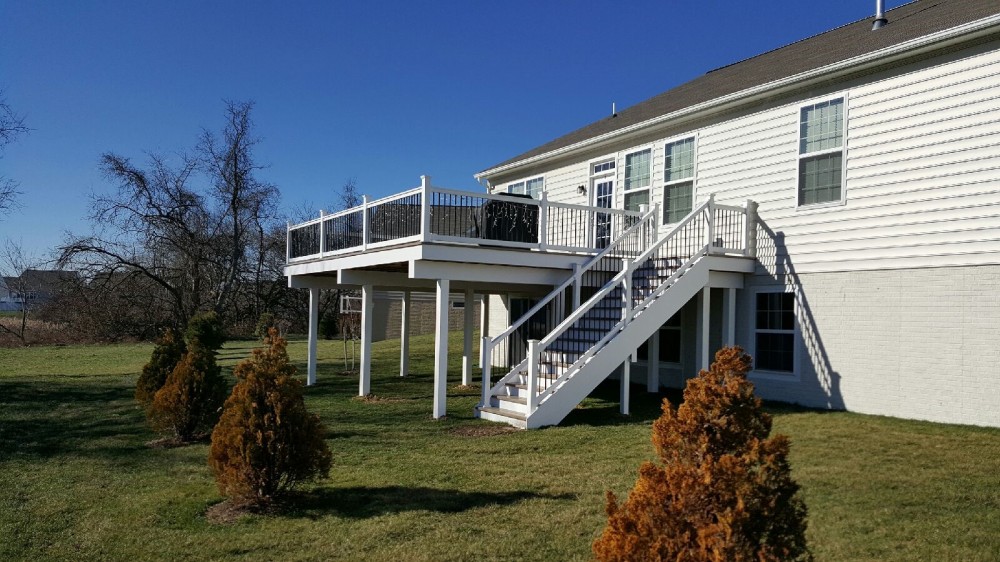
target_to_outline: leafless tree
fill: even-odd
[[[37,266],[37,261],[26,255],[20,245],[8,240],[0,254],[0,270],[6,290],[12,298],[20,301],[20,307],[15,322],[0,322],[0,333],[6,333],[18,339],[23,346],[27,344],[27,334],[28,320],[33,308],[32,289],[24,273]]]
[[[19,136],[30,131],[24,124],[23,116],[16,114],[3,98],[0,91],[0,156],[4,147],[12,142]],[[19,194],[17,181],[0,176],[0,216],[4,215],[17,205],[16,199]]]
[[[138,275],[148,282],[131,286],[152,286],[149,306],[168,311],[174,323],[182,325],[198,311],[214,310],[232,323],[243,315],[251,327],[261,313],[260,286],[276,282],[269,259],[285,241],[276,239],[274,211],[277,207],[278,191],[273,185],[257,180],[254,175],[261,167],[254,162],[253,148],[258,141],[252,134],[251,103],[226,103],[226,124],[219,135],[204,130],[193,156],[181,156],[173,166],[164,158],[153,154],[146,169],[133,165],[128,158],[112,153],[104,154],[102,162],[105,175],[119,186],[114,194],[93,197],[90,216],[94,231],[88,236],[70,237],[61,248],[60,264],[73,264],[86,272],[88,278],[123,279]]]
[[[349,209],[358,206],[362,204],[362,196],[359,192],[356,180],[356,178],[352,177],[346,180],[339,192],[338,197],[341,210]]]

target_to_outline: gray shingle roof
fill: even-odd
[[[918,0],[886,12],[889,24],[877,31],[872,31],[873,16],[712,71],[691,81],[621,111],[614,117],[607,117],[496,165],[489,169],[501,167],[644,122],[694,105],[883,49],[911,40],[1000,13],[1000,3],[995,0]]]

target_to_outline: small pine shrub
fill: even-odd
[[[213,352],[197,345],[192,345],[168,377],[164,385],[156,393],[147,414],[148,420],[155,431],[166,434],[171,434],[180,441],[190,441],[211,428],[218,419],[221,407],[225,399],[227,386],[220,369],[216,364]]]
[[[324,429],[317,415],[308,413],[303,398],[302,383],[295,378],[296,368],[289,363],[285,342],[274,327],[264,340],[265,348],[254,350],[250,358],[236,366],[234,373],[239,381],[226,401],[221,419],[213,431],[209,462],[221,493],[240,503],[265,505],[302,482],[327,475],[331,465],[331,453],[323,439]]]
[[[153,350],[150,361],[144,366],[136,385],[135,398],[142,406],[148,408],[152,402],[156,393],[164,384],[170,374],[182,358],[186,351],[186,347],[183,339],[178,331],[172,328],[166,328],[157,341]]]
[[[709,371],[702,371],[686,385],[683,404],[676,410],[664,399],[663,415],[654,422],[652,441],[663,465],[646,462],[641,466],[635,487],[622,504],[608,491],[607,526],[592,548],[601,561],[651,560],[702,561],[769,561],[812,560],[805,540],[806,508],[798,493],[799,486],[792,480],[788,462],[789,440],[781,435],[770,437],[771,417],[763,411],[746,376],[751,366],[751,358],[738,347],[720,349]]]
[[[254,336],[258,338],[264,338],[267,334],[270,328],[276,327],[276,319],[274,314],[270,312],[262,312],[254,329]]]
[[[213,351],[220,349],[226,341],[225,331],[220,317],[214,312],[206,312],[194,316],[189,321],[185,333],[185,338],[189,346],[199,346],[205,349]]]

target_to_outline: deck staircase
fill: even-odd
[[[709,283],[710,272],[728,257],[745,260],[753,255],[749,227],[754,222],[748,208],[717,205],[711,197],[665,234],[659,235],[656,207],[602,251],[500,335],[483,339],[483,398],[476,411],[481,418],[510,424],[522,428],[535,428],[558,423],[618,367],[635,356],[636,349]],[[540,340],[528,340],[523,358],[495,383],[490,379],[497,349],[512,348],[520,325],[543,312],[553,317],[553,310],[570,311]],[[577,306],[578,295],[586,290],[586,279],[600,279],[593,295]],[[554,306],[572,294],[573,306]],[[607,273],[609,263],[617,264],[612,276]]]

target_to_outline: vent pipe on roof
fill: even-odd
[[[876,0],[876,19],[874,20],[872,30],[877,30],[886,25],[888,21],[884,13],[884,0]]]

